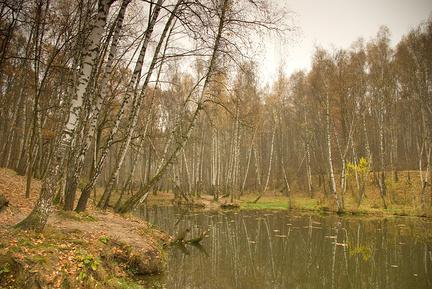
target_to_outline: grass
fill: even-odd
[[[386,200],[388,208],[384,210],[378,187],[374,182],[373,174],[369,174],[366,186],[366,194],[360,206],[357,205],[356,196],[356,186],[354,177],[348,177],[348,186],[344,198],[345,208],[344,212],[349,215],[397,216],[423,216],[432,217],[432,210],[430,207],[425,209],[420,206],[420,196],[421,187],[419,173],[418,171],[402,171],[398,173],[398,180],[394,180],[391,172],[386,172],[386,185],[388,194]],[[323,186],[318,187],[318,176],[313,176],[314,192],[314,198],[306,196],[304,187],[297,181],[293,181],[291,188],[293,193],[292,196],[291,209],[303,211],[307,211],[319,213],[329,213],[337,211],[335,202],[333,198],[329,196],[325,197],[323,192],[324,190]],[[257,198],[257,193],[250,192],[243,195],[240,200],[236,200],[242,210],[287,210],[289,206],[288,198],[277,192],[268,191],[257,203],[252,202]],[[156,195],[150,194],[147,200],[149,205],[160,206],[172,206],[173,194],[165,192],[158,192]],[[113,192],[113,196],[110,201],[114,204],[118,197],[117,192]],[[427,198],[430,199],[432,194],[432,187],[427,190]],[[207,209],[219,209],[217,204]],[[101,194],[103,190],[99,188],[97,191],[97,196]],[[223,203],[226,199],[221,199],[218,203]],[[338,182],[340,178],[336,175]]]
[[[386,200],[388,208],[384,209],[377,185],[374,182],[372,174],[369,177],[366,187],[366,194],[359,207],[356,200],[356,189],[354,179],[349,180],[347,192],[344,195],[344,213],[351,215],[395,216],[411,216],[432,217],[432,208],[429,200],[432,196],[432,187],[427,190],[427,205],[424,207],[420,206],[420,196],[421,186],[418,171],[405,171],[398,173],[398,180],[394,180],[391,173],[387,172],[387,177],[386,181],[387,193]],[[316,188],[314,194],[314,198],[306,197],[303,190],[296,182],[293,186],[293,193],[291,203],[291,208],[295,210],[308,211],[320,213],[323,212],[336,212],[336,205],[333,197],[329,196],[325,197],[321,187]],[[238,202],[241,209],[248,210],[252,209],[257,210],[263,209],[272,210],[284,210],[288,209],[289,202],[288,197],[270,191],[256,203],[252,202],[258,197],[256,193],[245,194]]]
[[[345,196],[345,208],[344,213],[351,215],[363,215],[386,216],[411,216],[432,217],[432,209],[423,209],[406,204],[398,204],[390,203],[387,209],[384,209],[379,202],[378,198],[369,198],[364,200],[361,206],[357,207],[357,204],[352,196]],[[253,202],[257,196],[256,194],[247,194],[238,201],[241,210],[287,210],[289,206],[289,198],[284,196],[267,195],[263,196],[259,201],[255,203]],[[291,202],[291,210],[307,211],[319,213],[328,212],[336,212],[336,207],[333,200],[322,196],[314,198],[299,196],[293,196]]]
[[[256,196],[255,194],[248,194],[239,201],[240,205],[240,209],[245,210],[285,210],[289,209],[289,198],[282,196],[271,196],[267,195],[262,197],[258,202],[254,203]],[[324,205],[321,205],[319,200],[305,197],[296,196],[292,198],[291,203],[291,209],[298,210],[320,212],[328,210],[328,207]]]
[[[242,203],[241,205],[241,209],[250,210],[258,210],[262,209],[267,210],[284,210],[288,209],[288,205],[285,201],[285,203],[281,203],[277,201],[266,201],[268,202],[252,203]]]
[[[86,222],[92,222],[97,221],[97,218],[85,212],[77,213],[73,211],[67,211],[59,210],[58,213],[59,216],[65,219],[70,219],[75,221]]]
[[[421,187],[419,173],[418,171],[402,171],[398,173],[398,180],[394,180],[391,172],[386,172],[386,185],[388,194],[386,200],[388,208],[384,209],[377,185],[375,184],[373,175],[369,174],[366,186],[366,196],[359,207],[357,204],[355,178],[352,176],[348,177],[348,184],[347,191],[344,196],[345,209],[345,213],[349,215],[397,216],[420,216],[432,217],[432,210],[430,206],[426,209],[419,206]],[[319,213],[336,212],[336,205],[333,197],[325,197],[323,192],[324,190],[323,186],[318,187],[318,176],[313,176],[314,192],[314,198],[306,196],[304,186],[297,181],[293,181],[291,188],[293,193],[291,205],[291,209],[303,211],[307,211]],[[287,197],[275,192],[269,191],[257,203],[252,202],[257,198],[257,193],[246,193],[237,202],[242,210],[287,210],[289,206],[289,202]],[[156,195],[150,194],[147,200],[149,205],[160,206],[172,206],[173,194],[165,192],[158,192]],[[118,192],[114,191],[111,199],[111,203],[115,203],[118,197]],[[427,190],[427,199],[430,200],[432,193],[432,187]],[[100,196],[104,189],[98,188],[97,195]],[[208,209],[218,209],[218,204]],[[225,199],[222,199],[218,202],[223,203]],[[340,176],[336,176],[338,182]]]

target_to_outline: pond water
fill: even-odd
[[[153,207],[140,209],[140,216],[161,229],[173,235],[187,228],[191,230],[187,238],[197,236],[204,230],[209,230],[209,237],[203,240],[200,246],[173,247],[169,252],[167,272],[160,276],[154,277],[147,281],[149,288],[185,289],[226,289],[309,288],[377,288],[381,289],[392,288],[411,289],[432,288],[432,222],[428,220],[408,218],[373,219],[331,216],[301,215],[284,211],[272,212],[265,211],[213,212],[188,212],[174,207]]]

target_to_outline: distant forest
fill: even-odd
[[[240,1],[234,5],[228,0],[182,1],[107,1],[18,0],[1,2],[0,17],[0,166],[10,168],[28,177],[28,189],[33,176],[44,182],[39,203],[24,224],[32,226],[41,220],[48,203],[58,202],[67,210],[83,211],[95,187],[105,187],[98,206],[105,208],[115,193],[117,211],[126,212],[134,208],[152,191],[173,191],[178,198],[188,200],[199,194],[239,197],[244,193],[257,191],[259,195],[272,191],[310,195],[322,193],[334,199],[339,209],[343,210],[343,198],[348,186],[356,187],[360,201],[364,194],[367,175],[372,172],[385,208],[388,177],[398,180],[398,172],[416,170],[412,174],[420,177],[419,202],[429,204],[432,200],[431,174],[432,133],[432,18],[407,33],[395,47],[390,44],[391,32],[385,27],[380,28],[374,39],[354,41],[350,48],[331,51],[316,48],[310,70],[286,75],[281,67],[277,77],[270,86],[261,85],[256,62],[242,53],[250,33],[284,33],[290,30],[285,21],[286,11],[276,11],[265,1]],[[186,58],[190,64],[187,70],[181,64]]]

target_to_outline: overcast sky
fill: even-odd
[[[429,17],[432,12],[432,0],[271,0],[287,5],[294,14],[294,21],[299,29],[295,36],[287,44],[282,44],[278,41],[268,40],[265,56],[262,60],[261,70],[262,80],[270,83],[275,77],[280,63],[284,63],[287,74],[299,69],[308,69],[315,46],[319,46],[330,49],[335,48],[348,48],[356,40],[361,37],[368,40],[374,37],[382,24],[390,28],[393,46],[399,41],[403,35]]]

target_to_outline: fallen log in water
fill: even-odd
[[[173,239],[172,243],[183,243],[185,242],[185,238],[187,234],[190,230],[191,229],[187,228],[181,231],[179,231],[179,232],[175,238]]]
[[[174,244],[198,244],[206,237],[207,237],[210,230],[208,229],[204,231],[203,231],[196,237],[190,239],[186,239],[186,235],[190,232],[190,228],[186,228],[178,233],[177,235],[171,243]]]
[[[185,243],[192,244],[198,244],[206,237],[207,237],[210,230],[211,229],[206,229],[208,230],[203,231],[199,236],[185,241]]]

